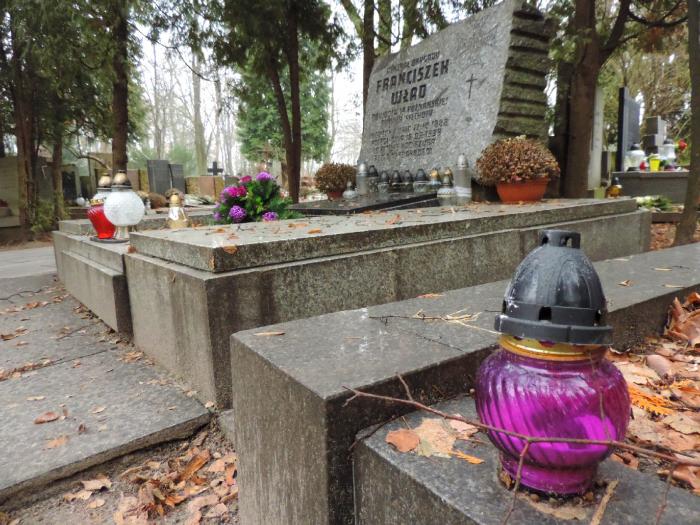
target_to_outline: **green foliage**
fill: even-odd
[[[668,197],[656,195],[657,196],[648,196],[636,197],[636,201],[639,207],[661,211],[669,211],[673,209],[673,203]]]
[[[274,159],[284,160],[284,139],[280,123],[277,103],[272,87],[267,79],[256,75],[246,67],[234,88],[234,92],[239,102],[237,116],[238,136],[241,141],[241,151],[247,159],[258,162]],[[330,94],[329,78],[327,74],[316,70],[305,71],[300,80],[300,100],[302,128],[302,158],[320,161],[327,158],[331,145],[328,130]],[[282,87],[287,105],[287,111],[291,118],[289,78],[285,77]],[[302,62],[307,62],[305,52],[301,58]]]
[[[49,232],[56,228],[56,218],[54,210],[54,204],[52,200],[39,199],[32,222],[30,230],[35,235],[46,232]],[[60,220],[70,218],[66,211],[63,216],[58,218]]]

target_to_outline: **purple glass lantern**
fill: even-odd
[[[476,383],[476,401],[478,414],[483,423],[529,436],[603,440],[623,440],[629,419],[630,401],[623,375],[603,356],[612,339],[612,328],[605,325],[606,303],[601,284],[593,266],[580,249],[580,233],[545,229],[539,233],[540,246],[529,254],[518,267],[505,295],[502,312],[496,319],[495,328],[502,333],[499,349],[485,360],[478,371]],[[607,445],[552,442],[531,443],[523,463],[520,484],[537,491],[559,494],[583,494],[591,486],[599,463],[613,451]],[[526,444],[524,440],[489,430],[489,438],[501,452],[501,465],[512,478],[516,478],[520,454]]]

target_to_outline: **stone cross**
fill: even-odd
[[[214,176],[216,176],[219,174],[224,172],[224,169],[218,167],[218,165],[217,161],[213,161],[212,166],[212,167],[207,170],[210,173]]]

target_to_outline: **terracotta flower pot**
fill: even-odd
[[[530,202],[540,201],[545,193],[549,179],[543,178],[518,182],[502,183],[500,182],[496,184],[497,192],[502,202],[507,203]]]
[[[329,200],[338,200],[342,199],[343,190],[334,190],[332,191],[326,191],[326,194]]]

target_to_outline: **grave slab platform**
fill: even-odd
[[[455,449],[483,460],[481,464],[470,464],[459,458],[424,457],[413,453],[400,453],[386,443],[387,432],[401,428],[419,426],[424,418],[437,418],[423,412],[414,412],[397,421],[388,423],[371,436],[361,440],[368,432],[360,432],[353,461],[356,519],[357,525],[428,525],[438,523],[446,525],[500,525],[509,510],[513,495],[498,479],[498,451],[481,432],[475,435],[484,444],[456,440]],[[644,474],[608,459],[600,467],[596,481],[619,481],[602,519],[602,525],[653,523],[665,491],[665,483],[652,474]],[[673,486],[668,492],[667,503],[659,523],[667,525],[690,525],[696,523],[700,510],[700,498],[685,490]],[[539,511],[524,494],[517,499],[508,523],[512,525],[562,525],[573,521]],[[459,414],[468,419],[478,420],[472,398],[462,397],[433,407],[451,414]],[[578,522],[589,522],[598,506],[597,502],[576,507]]]
[[[342,217],[312,217],[301,220],[135,233],[131,238],[135,252],[124,255],[131,308],[135,343],[168,369],[192,383],[203,399],[216,401],[222,407],[230,406],[231,384],[228,338],[231,333],[264,325],[414,297],[424,293],[437,292],[507,278],[536,239],[536,228],[563,225],[582,231],[585,251],[595,260],[647,250],[650,213],[636,210],[636,204],[630,199],[600,201],[551,201],[535,205],[511,206],[476,203],[456,208],[434,208]]]
[[[259,328],[234,334],[231,340],[231,371],[232,383],[233,437],[241,458],[240,516],[245,523],[353,523],[352,471],[349,451],[358,430],[405,412],[407,408],[359,399],[344,407],[350,395],[346,387],[397,397],[404,395],[396,374],[402,374],[418,399],[431,402],[469,391],[478,365],[496,345],[497,335],[493,330],[494,317],[500,310],[507,282],[501,281],[414,299]],[[700,255],[700,244],[635,255],[596,263],[609,304],[609,321],[615,329],[615,345],[620,349],[662,329],[669,303],[675,298],[700,289],[700,267],[695,263]],[[443,320],[447,316],[471,315],[457,323]],[[630,280],[629,287],[618,284]]]
[[[387,195],[372,194],[355,198],[351,200],[341,200],[337,201],[325,200],[307,202],[291,205],[290,209],[309,216],[320,215],[348,215],[370,211],[417,208],[439,205],[436,192],[419,194],[413,193],[391,193]]]

